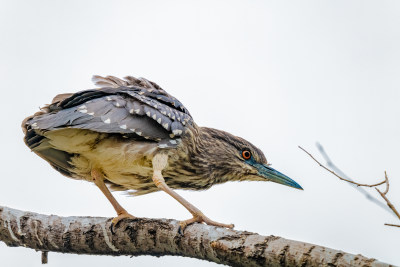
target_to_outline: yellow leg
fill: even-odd
[[[157,154],[153,159],[153,181],[157,187],[165,192],[171,196],[175,199],[187,209],[193,216],[193,218],[180,222],[181,230],[183,230],[186,226],[196,222],[202,223],[203,222],[209,225],[228,228],[232,228],[235,226],[232,224],[225,224],[216,222],[210,219],[204,215],[201,211],[186,200],[170,188],[169,188],[164,179],[161,173],[162,169],[166,168],[168,156],[167,155]]]
[[[115,225],[121,220],[125,218],[135,218],[135,217],[128,213],[117,201],[113,196],[107,187],[104,182],[104,178],[103,174],[99,171],[95,169],[92,169],[91,174],[93,181],[102,192],[105,195],[112,205],[117,213],[117,217],[113,218],[112,223],[114,225]]]

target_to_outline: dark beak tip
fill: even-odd
[[[304,190],[298,183],[287,176],[272,168],[268,166],[259,164],[255,166],[258,168],[260,175],[264,177],[273,182],[281,184],[301,190]]]
[[[298,189],[304,191],[304,190],[299,184],[295,183],[296,184],[292,185],[293,188]]]

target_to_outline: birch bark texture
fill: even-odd
[[[41,251],[80,254],[107,255],[117,256],[126,255],[134,256],[145,255],[160,256],[171,255],[195,258],[232,266],[375,266],[394,266],[360,255],[355,255],[320,246],[302,242],[290,240],[275,236],[264,236],[245,231],[238,231],[199,224],[194,224],[187,227],[183,235],[178,234],[179,221],[168,219],[159,219],[137,218],[133,220],[123,220],[115,227],[114,234],[111,230],[111,218],[95,217],[62,217],[54,215],[44,215],[0,206],[0,240],[10,246],[21,246]]]

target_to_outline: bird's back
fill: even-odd
[[[39,112],[25,119],[22,124],[25,135],[25,143],[37,154],[46,160],[57,170],[67,176],[80,179],[90,179],[90,169],[94,164],[104,170],[105,174],[109,171],[109,181],[117,186],[119,181],[113,181],[112,169],[118,169],[124,172],[126,176],[118,179],[126,180],[133,171],[139,178],[147,175],[150,170],[149,162],[145,158],[151,158],[152,153],[161,149],[167,150],[178,146],[188,126],[193,124],[192,118],[184,106],[177,100],[154,83],[146,80],[127,77],[123,80],[112,76],[105,77],[95,76],[93,80],[101,88],[86,90],[73,94],[64,94],[56,96],[51,104],[46,106]]]

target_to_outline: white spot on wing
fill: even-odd
[[[168,129],[168,125],[169,127],[168,123],[164,123],[162,126],[166,129]]]
[[[104,120],[104,123],[109,124],[111,123],[111,119],[110,118],[106,118],[108,119]]]
[[[170,140],[169,142],[172,144],[177,144],[176,140]]]
[[[161,123],[161,118],[157,119],[157,122],[160,123]]]
[[[30,126],[34,129],[39,129],[39,128],[36,122],[34,123]]]
[[[125,124],[123,125],[121,125],[120,128],[123,129],[127,129],[127,125]]]
[[[146,112],[146,114],[149,118],[150,116],[150,111]]]
[[[86,109],[82,109],[78,111],[82,113],[87,113],[89,111]]]
[[[138,114],[140,111],[140,109],[136,109],[135,112],[136,113]]]
[[[135,132],[135,129],[133,128],[129,129],[133,132]]]
[[[142,132],[136,132],[137,135],[141,136]]]
[[[94,114],[94,112],[91,112],[86,114],[93,116]]]
[[[176,129],[174,131],[173,129],[173,134],[178,135],[182,134],[182,130]]]
[[[156,115],[155,113],[152,117],[155,121],[156,118]]]
[[[130,114],[133,114],[134,112],[133,108],[132,110],[131,108],[129,111]]]
[[[111,97],[107,96],[106,99],[107,101],[111,101],[113,99]]]

